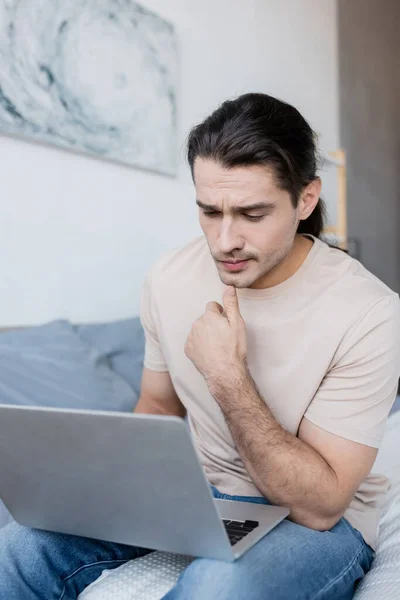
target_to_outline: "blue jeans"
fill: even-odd
[[[202,558],[194,560],[183,572],[174,588],[165,596],[164,600],[345,600],[353,598],[354,588],[370,568],[373,558],[373,552],[360,535],[343,517],[336,526],[327,532],[319,532],[285,520],[236,561],[232,563]],[[75,600],[81,591],[99,577],[103,569],[111,569],[151,551],[147,549],[26,528],[13,522],[0,530],[0,600]],[[264,498],[228,496],[213,488],[214,497],[269,504]]]

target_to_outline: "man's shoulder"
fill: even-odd
[[[332,248],[328,248],[323,267],[328,271],[332,270],[332,276],[331,285],[327,282],[326,291],[337,300],[337,308],[342,311],[349,311],[356,318],[367,312],[377,305],[384,305],[391,304],[397,310],[399,299],[398,294],[395,292],[357,260],[353,258],[341,250]]]

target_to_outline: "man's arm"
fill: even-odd
[[[136,413],[153,414],[170,415],[184,417],[186,412],[175,391],[168,371],[159,372],[144,368],[143,373],[139,400],[134,411]]]
[[[323,430],[304,418],[300,426],[298,438],[281,427],[258,392],[249,374],[242,372],[240,378],[236,369],[236,375],[232,372],[221,382],[212,384],[210,389],[221,408],[226,419],[239,453],[250,476],[261,493],[275,504],[289,507],[291,511],[290,518],[297,523],[318,530],[328,530],[338,522],[364,478],[369,474],[377,453],[377,449],[346,440]]]
[[[343,349],[345,357],[325,379],[301,423],[297,437],[281,427],[268,406],[268,398],[262,398],[247,368],[247,337],[246,326],[240,314],[235,288],[228,287],[224,294],[224,308],[215,302],[209,302],[204,313],[193,325],[185,346],[185,352],[206,381],[210,391],[222,410],[247,471],[262,494],[273,502],[290,508],[292,520],[314,529],[325,530],[334,526],[347,508],[360,484],[372,468],[395,389],[400,364],[399,339],[400,315],[398,299],[390,297],[375,305],[360,324],[357,336],[352,330]],[[323,430],[326,421],[330,426]]]

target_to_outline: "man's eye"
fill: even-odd
[[[251,221],[261,221],[264,217],[265,215],[254,216],[250,215],[244,214],[245,218]]]
[[[266,216],[264,215],[258,215],[256,216],[243,213],[243,217],[250,221],[257,222],[255,221],[260,221]],[[216,211],[207,211],[203,210],[203,214],[208,217],[213,218],[217,217],[221,215],[221,213]]]
[[[220,215],[220,213],[215,211],[203,211],[203,214],[208,217],[215,217]]]

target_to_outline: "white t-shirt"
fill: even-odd
[[[378,448],[381,442],[388,414],[395,399],[400,368],[400,322],[399,297],[358,262],[343,252],[313,238],[314,244],[304,262],[295,274],[279,285],[266,289],[238,289],[239,306],[248,331],[248,367],[261,395],[281,425],[296,436],[303,416],[322,429],[355,442]],[[245,469],[221,410],[209,391],[206,382],[185,354],[184,345],[193,323],[204,312],[207,302],[214,300],[221,303],[224,288],[203,235],[184,247],[170,253],[155,264],[145,283],[142,296],[141,319],[146,335],[145,367],[152,370],[169,372],[176,392],[188,412],[190,424],[208,480],[222,492],[233,495],[261,496]],[[344,516],[362,533],[366,542],[375,548],[379,517],[379,500],[388,488],[388,479],[372,472],[361,485]]]

